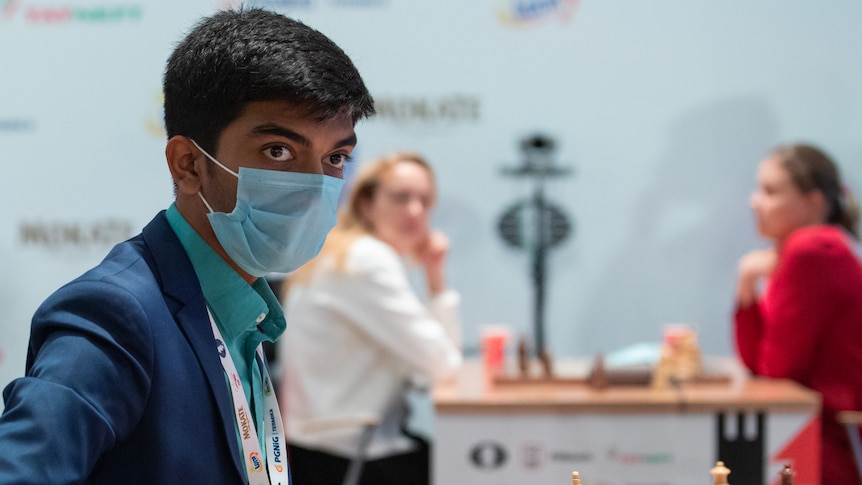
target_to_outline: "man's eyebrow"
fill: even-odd
[[[256,126],[252,131],[253,136],[268,135],[272,135],[284,137],[294,141],[305,147],[310,147],[311,143],[309,139],[302,135],[292,130],[277,125],[269,124]],[[351,133],[349,136],[335,143],[334,147],[351,146],[357,145],[357,137],[355,133]]]
[[[269,124],[260,125],[253,128],[252,133],[254,136],[267,135],[275,135],[290,139],[308,148],[311,144],[309,139],[298,133],[289,129],[277,125]]]
[[[357,142],[357,137],[355,133],[352,134],[345,138],[335,143],[334,147],[352,146],[356,146]]]

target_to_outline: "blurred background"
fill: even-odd
[[[365,160],[395,150],[421,151],[433,164],[439,177],[440,201],[433,220],[452,240],[449,283],[462,293],[466,351],[475,355],[481,324],[507,324],[518,334],[535,341],[536,283],[543,283],[544,344],[554,356],[585,356],[661,339],[664,325],[683,323],[695,327],[704,354],[731,355],[730,322],[737,259],[759,245],[748,203],[758,163],[775,144],[803,140],[820,146],[836,159],[851,190],[862,191],[862,29],[862,3],[849,0],[808,1],[572,0],[266,0],[245,2],[201,0],[0,0],[0,208],[0,388],[24,372],[30,318],[40,302],[59,286],[96,264],[115,243],[134,235],[174,198],[164,155],[161,82],[165,61],[174,45],[200,16],[239,5],[264,7],[296,17],[328,35],[352,57],[375,98],[379,115],[359,124],[353,171]],[[536,230],[539,219],[550,225],[545,238]],[[537,270],[536,250],[541,246],[544,263]]]

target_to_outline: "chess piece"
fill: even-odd
[[[581,485],[581,483],[579,479],[579,472],[575,471],[573,471],[572,474],[572,485]]]
[[[540,356],[540,361],[542,366],[544,377],[547,379],[553,379],[553,374],[552,359],[549,352],[547,350],[543,350]]]
[[[595,358],[592,369],[588,377],[588,382],[593,388],[602,389],[608,387],[608,378],[604,363],[603,355],[600,352]]]
[[[785,464],[784,468],[780,473],[780,485],[793,485],[793,477],[795,473],[792,469],[790,464]]]
[[[731,471],[724,465],[723,461],[717,461],[716,466],[712,468],[710,472],[714,479],[713,485],[729,485],[727,478]]]
[[[527,379],[529,376],[529,353],[527,344],[525,336],[519,339],[517,350],[518,362],[518,366],[520,373],[520,377],[523,379]]]

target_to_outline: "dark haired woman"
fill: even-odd
[[[789,378],[822,394],[822,434],[821,483],[849,485],[861,483],[845,430],[836,420],[836,412],[844,410],[862,410],[862,265],[857,254],[858,225],[858,206],[842,182],[836,165],[821,151],[809,145],[785,145],[777,148],[759,165],[758,187],[751,200],[760,234],[772,242],[769,248],[750,252],[740,260],[735,319],[736,344],[742,361],[754,374],[778,378]]]

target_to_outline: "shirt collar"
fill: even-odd
[[[229,340],[239,339],[243,334],[253,335],[259,342],[264,340],[275,341],[285,328],[284,314],[280,303],[264,278],[259,278],[250,285],[208,244],[194,230],[172,203],[166,213],[167,219],[187,253],[200,283],[204,297],[224,337]]]

